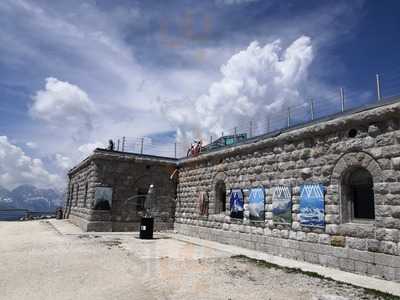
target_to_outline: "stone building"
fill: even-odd
[[[93,200],[94,187],[102,185],[114,186],[114,198],[104,226],[112,230],[132,229],[137,220],[135,208],[130,208],[126,199],[139,191],[135,182],[148,172],[163,170],[157,176],[175,202],[171,200],[169,208],[175,209],[175,220],[169,215],[169,225],[173,220],[175,230],[179,233],[266,252],[272,254],[358,273],[382,277],[391,280],[400,280],[400,102],[392,102],[363,109],[352,113],[259,137],[253,138],[241,143],[197,156],[178,160],[140,157],[136,155],[106,152],[98,150],[70,172],[70,199],[74,201],[74,193],[78,194],[78,206],[71,209],[69,216],[76,222],[85,224],[87,230],[96,229],[96,221],[104,215],[84,205],[87,193],[86,205]],[[175,168],[179,169],[177,183],[168,179]],[[255,199],[261,200],[261,206],[253,203]],[[72,186],[80,185],[78,192]],[[255,220],[254,211],[260,213]]]
[[[69,171],[69,180],[67,198],[65,202],[65,216],[86,231],[131,231],[138,230],[141,217],[145,210],[145,200],[150,184],[154,184],[154,194],[151,200],[151,212],[155,219],[155,230],[173,229],[176,193],[176,177],[169,179],[176,168],[176,160],[174,159],[96,149],[93,154]],[[98,201],[104,196],[108,202],[104,206]]]

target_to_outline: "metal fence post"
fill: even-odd
[[[314,100],[312,99],[310,99],[310,103],[311,115],[311,119],[313,122],[314,118]]]
[[[291,116],[290,107],[288,107],[287,118],[287,127],[290,127],[291,120]]]
[[[174,146],[174,157],[177,158],[177,144],[175,141]]]
[[[381,101],[382,99],[381,89],[380,82],[380,78],[379,74],[376,74],[376,81],[377,95],[378,101]]]
[[[234,138],[235,144],[237,141],[237,137],[236,139],[237,135],[237,127],[234,127]]]
[[[119,151],[120,147],[120,139],[118,139],[117,142],[117,151]]]
[[[124,135],[122,139],[122,144],[121,149],[122,147],[122,152],[124,152],[125,148],[125,142],[126,140]]]
[[[249,129],[249,137],[252,137],[253,135],[253,123],[251,120],[249,126],[250,126]]]
[[[141,139],[141,145],[140,154],[143,154],[144,140],[143,136]]]
[[[345,102],[344,93],[344,89],[342,88],[340,88],[341,105],[341,112],[344,112]]]

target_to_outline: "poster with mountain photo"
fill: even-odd
[[[244,201],[243,194],[241,190],[242,189],[234,189],[231,191],[230,198],[230,214],[231,218],[234,218],[243,219],[244,211]]]
[[[324,228],[325,224],[324,196],[324,187],[320,184],[305,184],[300,186],[300,222],[302,226],[313,227]]]
[[[96,187],[95,190],[95,196],[94,209],[97,210],[109,210],[111,209],[112,201],[112,194],[113,190],[112,187]]]
[[[292,207],[291,190],[289,186],[277,186],[272,188],[272,206],[273,220],[274,224],[291,224],[292,220]]]
[[[260,188],[253,188],[250,190],[249,199],[249,210],[250,220],[255,221],[264,221],[265,217],[265,199],[264,188],[258,187]]]

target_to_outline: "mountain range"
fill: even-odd
[[[63,200],[63,194],[53,189],[45,189],[37,188],[32,185],[23,184],[10,191],[0,186],[0,209],[10,209],[8,208],[27,209],[33,211],[43,212],[47,212],[54,211],[58,207],[62,206]]]

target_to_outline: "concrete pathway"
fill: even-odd
[[[251,258],[261,260],[284,267],[299,269],[305,272],[312,272],[337,281],[361,287],[375,290],[394,295],[400,296],[400,283],[380,279],[362,275],[360,275],[322,266],[300,261],[293,260],[281,257],[271,255],[261,252],[235,246],[227,245],[215,242],[186,236],[177,234],[170,234],[171,237],[178,240],[192,243],[200,246],[227,252],[233,255],[242,255]]]
[[[156,234],[154,240],[140,240],[137,233],[84,233],[79,228],[65,220],[43,220],[22,222],[0,222],[0,299],[122,299],[268,299],[279,300],[296,299],[300,300],[389,299],[381,295],[334,281],[276,268],[240,257],[233,256],[241,255],[270,262],[282,266],[314,272],[347,283],[400,295],[399,284],[272,256],[263,253],[170,233]]]

